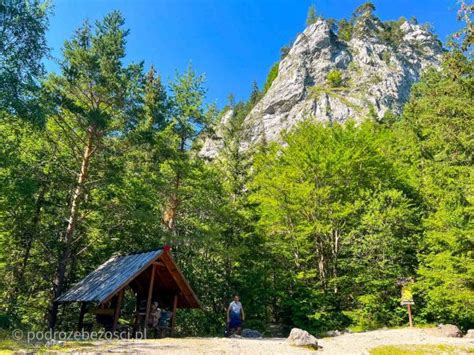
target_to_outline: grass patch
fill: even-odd
[[[15,341],[11,339],[2,339],[0,342],[0,355],[10,354],[21,351],[31,351],[40,353],[56,351],[70,351],[82,348],[90,347],[94,347],[94,343],[87,341],[67,341],[60,345],[55,345],[47,347],[44,343],[30,343]]]
[[[434,345],[388,345],[376,347],[370,350],[370,355],[414,355],[437,354],[474,354],[474,347],[464,346],[459,346],[440,344]]]
[[[20,350],[25,349],[25,344],[9,339],[1,339],[0,342],[0,353],[1,355],[11,353],[11,352]]]

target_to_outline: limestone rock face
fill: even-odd
[[[351,118],[359,121],[371,115],[381,119],[388,110],[396,114],[400,113],[403,105],[408,99],[411,87],[420,77],[422,71],[430,66],[438,67],[443,49],[440,43],[431,32],[418,25],[405,22],[399,26],[399,40],[396,45],[383,38],[383,25],[377,18],[370,16],[357,23],[351,40],[347,42],[340,39],[327,21],[321,19],[306,28],[296,39],[287,55],[279,64],[278,75],[267,92],[246,117],[244,123],[245,137],[240,146],[244,150],[261,141],[278,141],[282,131],[289,130],[300,121],[310,118],[322,121],[343,122]],[[219,127],[217,127],[215,136],[206,139],[201,155],[210,158],[216,157],[219,150]],[[335,88],[327,79],[328,72],[338,70],[342,74],[343,84]],[[224,118],[219,125],[225,125]]]
[[[223,148],[224,142],[223,144],[223,139],[224,131],[226,126],[232,118],[233,114],[233,110],[229,110],[224,113],[214,133],[204,141],[204,143],[199,153],[200,156],[210,159],[214,159],[217,155],[219,151]]]
[[[317,339],[306,331],[298,328],[293,328],[291,331],[289,336],[287,340],[290,345],[299,346],[318,348],[318,344]]]

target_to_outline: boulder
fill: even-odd
[[[242,337],[247,338],[262,338],[262,334],[259,331],[251,329],[243,329],[241,335]]]
[[[310,347],[316,349],[318,348],[318,345],[317,338],[312,335],[306,331],[298,328],[293,328],[291,331],[289,336],[287,340],[290,345],[306,347]]]
[[[338,336],[343,334],[343,332],[341,332],[338,330],[331,330],[327,332],[326,331],[326,336],[331,337],[333,337]]]
[[[458,327],[454,325],[450,324],[439,324],[436,329],[436,333],[438,336],[449,337],[462,337],[462,333]]]
[[[474,329],[469,329],[464,337],[464,338],[473,339],[474,339]]]

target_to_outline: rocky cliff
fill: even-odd
[[[353,26],[350,39],[345,42],[328,21],[321,19],[306,28],[303,33],[299,34],[285,58],[279,63],[278,74],[265,94],[245,118],[243,127],[244,135],[241,145],[242,150],[264,139],[270,141],[279,140],[281,131],[290,129],[298,122],[308,118],[322,121],[343,122],[350,118],[361,120],[370,116],[380,119],[389,111],[398,114],[409,97],[410,88],[419,78],[423,70],[430,66],[438,66],[443,49],[441,44],[431,32],[420,25],[405,21],[391,22],[389,26],[370,14],[360,17]],[[232,118],[232,111],[225,113],[214,134],[206,139],[201,152],[202,156],[212,159],[217,155],[222,145],[222,134],[224,127]]]

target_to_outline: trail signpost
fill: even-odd
[[[402,279],[399,279],[398,284],[402,286],[401,293],[401,305],[406,305],[409,319],[409,323],[410,327],[413,327],[413,319],[412,315],[411,306],[412,305],[414,304],[412,288],[413,284],[413,279],[411,278],[406,278]]]

